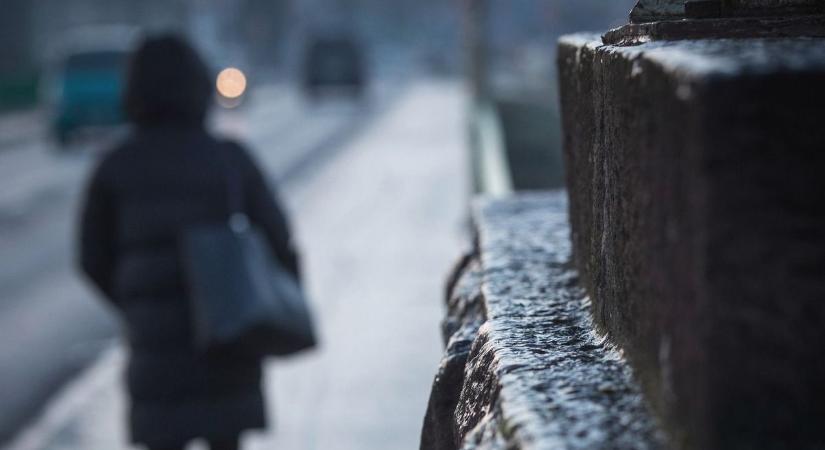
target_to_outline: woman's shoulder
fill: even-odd
[[[116,182],[124,171],[124,167],[129,167],[128,162],[124,163],[127,158],[130,151],[130,146],[127,140],[124,140],[103,151],[94,162],[87,182],[90,189],[98,191],[101,189],[109,189],[116,184]]]
[[[231,138],[213,138],[217,145],[229,153],[236,157],[249,157],[249,151],[246,146],[239,141],[235,139]]]
[[[96,172],[111,171],[129,157],[134,152],[135,146],[135,140],[134,136],[125,136],[108,148],[103,151],[97,161],[96,168]]]
[[[252,167],[258,167],[250,150],[243,144],[235,139],[227,138],[216,139],[217,144],[229,157],[234,163],[245,169]]]

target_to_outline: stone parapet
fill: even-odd
[[[461,261],[448,289],[448,314],[443,330],[447,350],[435,380],[422,435],[422,450],[486,449],[662,449],[664,440],[647,408],[632,373],[620,352],[594,331],[590,304],[572,263],[565,192],[543,194],[523,194],[499,200],[480,200],[473,209],[478,242],[474,253]]]
[[[825,358],[825,175],[825,40],[810,38],[660,41],[631,46],[605,45],[597,35],[574,35],[561,39],[559,58],[565,154],[575,263],[592,300],[595,323],[626,351],[642,383],[647,397],[669,426],[674,447],[710,449],[769,448],[825,448]]]

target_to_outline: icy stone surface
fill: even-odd
[[[453,443],[427,441],[427,426],[421,449],[583,449],[616,448],[649,449],[662,447],[663,440],[621,353],[594,332],[589,302],[569,262],[571,257],[565,192],[526,194],[502,200],[481,200],[476,204],[475,217],[479,239],[477,257],[468,263],[453,292],[461,291],[462,282],[480,266],[481,310],[477,312],[484,320],[473,340],[464,369],[460,395],[453,416]],[[455,308],[456,302],[451,299],[449,317],[467,317],[466,309]],[[447,328],[461,335],[463,327]],[[449,346],[445,362],[453,357]]]
[[[685,0],[639,0],[630,15],[632,22],[643,22],[657,20],[678,19],[684,17],[685,7]]]
[[[462,387],[464,370],[473,343],[484,320],[484,313],[482,309],[481,288],[482,270],[478,259],[471,255],[467,255],[458,263],[448,289],[447,300],[449,313],[442,324],[442,332],[446,348],[434,381],[421,438],[421,448],[431,450],[449,450],[455,448],[456,438],[453,417]]]
[[[560,45],[587,49],[603,55],[652,64],[657,68],[681,78],[698,77],[713,77],[730,79],[744,74],[753,75],[772,75],[793,72],[825,71],[825,40],[804,37],[760,39],[745,40],[741,39],[708,39],[648,42],[640,45],[631,46],[611,45],[600,45],[598,38],[588,32],[561,37]]]
[[[717,7],[721,13],[727,16],[783,14],[821,12],[821,0],[726,0],[725,2],[719,1]],[[638,0],[630,15],[631,23],[639,23],[659,21],[676,20],[684,18],[686,11],[686,3],[702,3],[702,0]]]

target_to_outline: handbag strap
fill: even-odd
[[[224,178],[227,186],[229,214],[227,219],[229,227],[236,232],[241,232],[245,231],[249,228],[250,224],[248,217],[244,210],[243,203],[243,186],[241,177],[238,170],[234,166],[230,157],[230,152],[234,151],[233,146],[228,143],[222,143],[217,152],[222,163],[225,175]]]

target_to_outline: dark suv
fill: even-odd
[[[309,44],[305,56],[303,82],[305,88],[311,96],[316,97],[327,89],[344,90],[354,95],[362,95],[366,82],[365,77],[364,58],[361,49],[354,39],[347,37],[337,37],[335,38],[317,38]]]

